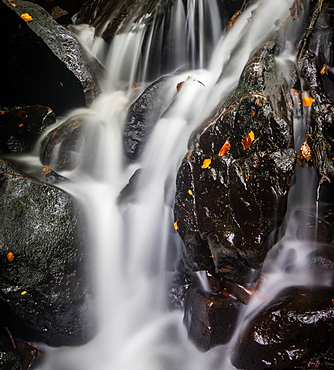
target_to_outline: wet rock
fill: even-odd
[[[67,12],[67,13],[71,16],[75,15],[78,11],[81,5],[82,1],[80,0],[31,0],[31,2],[37,4],[45,9],[50,13],[52,13],[53,8],[60,8]]]
[[[21,359],[20,354],[16,347],[14,340],[10,337],[10,333],[6,329],[2,328],[0,331],[0,368],[6,370],[21,370]]]
[[[185,299],[189,288],[193,285],[196,280],[193,276],[184,272],[178,271],[172,275],[173,277],[170,283],[168,294],[168,305],[170,310],[183,309],[185,304]]]
[[[333,288],[320,286],[311,288],[301,287],[291,287],[284,290],[268,305],[253,317],[242,331],[237,342],[232,355],[232,363],[236,368],[249,370],[280,369],[304,368],[311,359],[317,357],[323,357],[333,344],[334,315],[333,296],[334,292]]]
[[[32,150],[42,131],[49,125],[55,123],[55,114],[51,108],[39,105],[13,107],[5,110],[1,110],[0,119],[0,150],[3,152],[24,152]]]
[[[51,9],[50,14],[54,20],[55,19],[59,24],[63,25],[67,25],[72,23],[70,14],[69,13],[58,6],[55,6],[55,7]]]
[[[9,329],[13,336],[24,340],[42,342],[52,346],[81,344],[91,339],[93,326],[91,314],[91,287],[89,281],[87,241],[85,225],[82,212],[72,197],[64,191],[42,182],[23,176],[8,162],[0,161],[0,205],[1,209],[0,226],[0,324]]]
[[[314,242],[325,244],[330,244],[333,238],[333,226],[332,224],[313,215],[302,213],[304,212],[296,211],[297,218],[300,225],[297,229],[296,234],[297,239],[301,241],[305,241]]]
[[[240,303],[229,295],[219,294],[216,295],[207,293],[195,286],[191,286],[186,295],[184,311],[184,323],[187,328],[189,337],[200,350],[206,351],[216,346],[229,342],[234,332],[236,326]]]
[[[332,246],[324,246],[319,248],[318,248],[314,251],[310,252],[308,256],[310,263],[311,266],[327,271],[334,271],[334,247]]]
[[[121,191],[117,200],[119,204],[125,203],[129,203],[135,199],[135,191],[140,177],[142,172],[142,169],[137,169],[131,177],[128,183]]]
[[[333,65],[333,50],[328,46],[333,44],[333,37],[334,29],[332,20],[332,16],[334,9],[332,1],[324,0],[320,6],[314,3],[308,22],[308,26],[305,30],[304,34],[301,38],[298,62],[301,77],[305,80],[305,89],[307,89],[312,100],[311,112],[312,128],[312,139],[310,143],[314,162],[319,174],[320,182],[327,181],[334,176],[333,154],[334,140],[334,126],[333,122],[334,110],[333,98],[334,92],[334,81],[332,73]]]
[[[85,60],[84,54],[77,40],[67,29],[56,23],[46,11],[37,5],[27,1],[15,1],[16,6],[11,6],[7,0],[1,0],[0,5],[0,48],[6,57],[0,58],[0,70],[2,71],[0,91],[0,105],[15,106],[25,104],[39,104],[51,107],[59,116],[74,108],[82,106],[89,105],[99,92],[97,79]],[[24,13],[29,13],[33,19],[29,21],[25,21],[19,17]]]
[[[49,167],[56,172],[61,171],[70,171],[77,167],[80,163],[84,162],[86,166],[94,166],[91,162],[95,157],[91,154],[95,152],[91,146],[96,144],[96,136],[98,135],[99,131],[95,124],[99,120],[92,114],[78,114],[69,118],[55,129],[48,133],[41,143],[40,158],[42,164]],[[83,161],[83,156],[87,155],[86,161]]]
[[[176,87],[167,77],[163,77],[156,81],[146,88],[136,101],[131,105],[126,119],[123,137],[124,152],[127,158],[131,160],[136,160],[142,153],[144,146],[156,123],[170,105],[177,92]]]
[[[293,148],[291,112],[286,99],[291,99],[289,88],[289,81],[285,79],[286,73],[278,72],[274,56],[279,42],[273,39],[265,43],[248,63],[243,71],[237,90],[223,105],[212,119],[208,120],[194,135],[193,148],[186,156],[178,172],[175,211],[179,234],[183,242],[183,252],[185,263],[194,270],[214,271],[228,281],[244,284],[253,270],[259,270],[267,252],[276,241],[276,232],[285,214],[289,180],[294,168],[295,156]]]

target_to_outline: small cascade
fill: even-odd
[[[90,226],[97,308],[98,334],[90,343],[78,348],[48,349],[49,359],[42,368],[46,370],[62,369],[75,370],[107,369],[118,370],[171,370],[233,369],[229,359],[230,345],[222,346],[205,353],[200,352],[188,341],[181,311],[168,311],[166,299],[169,273],[179,254],[179,240],[173,229],[173,211],[176,175],[193,131],[208,118],[219,104],[226,99],[237,86],[241,73],[254,50],[279,28],[278,20],[287,16],[293,1],[264,0],[247,8],[228,32],[223,33],[217,2],[200,0],[175,1],[166,17],[155,15],[153,22],[146,24],[143,20],[123,26],[122,32],[115,36],[108,52],[104,42],[97,37],[92,41],[92,28],[76,26],[79,39],[92,54],[97,57],[107,70],[107,77],[101,82],[103,93],[95,100],[90,109],[72,112],[71,116],[77,115],[86,122],[81,149],[80,161],[74,170],[63,173],[70,181],[63,185],[65,190],[75,195],[85,207]],[[296,182],[290,193],[288,213],[282,228],[284,236],[270,253],[264,266],[265,280],[241,317],[247,322],[249,315],[254,315],[260,306],[285,287],[298,284],[314,284],[314,279],[305,268],[305,253],[309,253],[313,246],[300,248],[300,243],[295,241],[295,210],[301,207],[316,209],[316,174],[314,169],[296,165]],[[175,95],[152,131],[141,155],[132,164],[125,159],[123,149],[123,131],[129,107],[149,82],[171,72],[168,83],[173,89]],[[309,123],[306,115],[295,118],[295,139],[296,151],[300,147]],[[120,195],[135,173],[137,177],[130,201],[123,201]],[[198,273],[205,289],[208,283],[202,273]],[[57,164],[58,159],[56,150],[51,163]],[[241,322],[237,334],[243,327]]]

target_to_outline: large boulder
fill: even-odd
[[[187,329],[189,337],[201,351],[206,351],[216,346],[228,343],[232,337],[237,324],[240,302],[226,292],[219,294],[214,294],[206,292],[202,289],[196,286],[191,286],[186,295],[185,302],[185,307],[184,322]]]
[[[330,363],[326,363],[326,357],[334,343],[333,342],[334,321],[333,288],[317,286],[310,288],[297,286],[285,289],[271,302],[253,317],[249,321],[239,337],[232,356],[232,363],[236,368],[248,370],[308,368],[317,364],[317,368],[329,369],[333,368],[333,357]],[[312,358],[317,361],[310,362]]]
[[[91,309],[91,287],[89,281],[90,277],[87,263],[88,253],[86,246],[87,240],[86,230],[82,213],[72,196],[55,187],[22,175],[8,162],[0,160],[0,206],[2,211],[0,217],[0,252],[3,256],[0,260],[0,325],[9,329],[14,336],[25,340],[41,342],[54,346],[81,344],[92,337],[92,321],[89,313]]]
[[[0,0],[0,48],[3,55],[0,59],[1,80],[0,91],[0,106],[13,106],[25,104],[39,104],[51,107],[57,115],[61,115],[70,110],[77,107],[89,105],[99,92],[96,76],[85,58],[83,50],[71,32],[57,23],[52,18],[44,9],[37,5],[27,1],[18,0],[14,3],[6,0]],[[21,19],[21,14],[28,14],[25,19]]]
[[[259,271],[267,252],[275,243],[277,231],[285,214],[290,177],[293,172],[295,160],[292,131],[292,98],[290,94],[291,84],[298,89],[298,81],[294,80],[295,70],[293,64],[288,64],[285,70],[277,67],[275,53],[279,46],[279,39],[273,37],[260,48],[247,64],[241,76],[237,90],[208,122],[195,134],[192,149],[186,156],[178,172],[175,211],[176,228],[183,242],[183,254],[185,262],[191,269],[213,271],[226,280],[243,284],[248,281],[253,270]]]

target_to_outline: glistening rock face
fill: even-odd
[[[281,292],[268,306],[263,309],[253,318],[242,332],[235,348],[231,363],[238,368],[251,370],[276,369],[290,369],[301,366],[311,358],[319,356],[318,361],[323,357],[333,344],[334,317],[333,288],[325,287],[315,287],[311,288],[301,287],[290,287]],[[316,368],[330,369],[332,366]],[[312,368],[308,366],[299,368]]]
[[[0,90],[0,105],[11,106],[26,104],[41,104],[51,107],[59,116],[74,108],[82,106],[89,105],[99,92],[96,75],[92,71],[81,47],[73,35],[66,29],[53,20],[45,10],[37,5],[27,1],[15,1],[16,6],[12,6],[7,0],[0,0],[0,49],[6,57],[0,58],[0,68],[2,72]],[[28,13],[33,19],[26,21],[20,18],[23,13]]]
[[[1,312],[0,323],[11,331],[14,336],[31,341],[43,342],[53,346],[78,344],[87,341],[91,335],[91,323],[88,312],[91,292],[87,264],[86,235],[82,215],[79,208],[70,195],[60,189],[24,176],[8,163],[1,160],[0,165],[0,206],[2,211],[0,217],[0,302]]]
[[[268,250],[275,242],[275,233],[284,216],[290,177],[293,171],[295,156],[293,147],[291,113],[288,107],[290,99],[289,82],[285,77],[293,75],[293,68],[287,65],[287,70],[279,71],[276,65],[274,54],[278,43],[273,39],[264,44],[245,67],[238,88],[212,119],[204,124],[202,129],[196,133],[193,148],[187,155],[180,168],[177,179],[177,188],[175,214],[178,230],[183,242],[183,251],[185,263],[193,270],[215,270],[223,278],[233,282],[245,283],[253,269],[259,270]]]

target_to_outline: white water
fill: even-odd
[[[85,153],[83,157],[89,159],[90,167],[84,163],[71,173],[66,174],[73,182],[65,184],[64,188],[75,195],[85,205],[90,222],[95,260],[94,264],[98,312],[99,332],[95,339],[86,345],[76,348],[48,349],[49,357],[42,369],[55,370],[161,370],[196,370],[233,369],[229,362],[229,346],[223,346],[204,353],[199,353],[188,340],[181,311],[168,312],[166,301],[166,256],[168,247],[178,247],[178,239],[173,229],[173,200],[176,171],[187,149],[187,142],[192,132],[236,86],[241,72],[252,51],[265,40],[270,33],[276,29],[275,21],[286,16],[293,0],[264,0],[253,16],[251,12],[257,8],[257,4],[242,14],[232,28],[218,40],[216,32],[213,38],[217,45],[208,66],[204,69],[205,36],[203,30],[207,27],[200,21],[199,36],[190,32],[195,18],[203,12],[205,2],[188,0],[190,13],[186,15],[179,0],[173,12],[176,24],[171,29],[177,34],[182,45],[189,53],[181,53],[174,69],[198,65],[203,69],[189,71],[173,76],[171,87],[189,78],[165,115],[157,124],[141,158],[130,166],[125,165],[122,149],[122,131],[127,110],[133,99],[133,88],[145,79],[146,67],[149,63],[150,52],[145,53],[143,58],[139,56],[146,30],[144,25],[136,24],[136,32],[129,31],[114,38],[109,57],[99,57],[107,68],[109,78],[102,82],[104,92],[94,103],[90,109],[77,112],[93,123],[93,131],[101,133],[93,146],[89,139],[95,135],[87,134],[85,148],[96,147],[96,152]],[[137,168],[143,169],[136,193],[128,204],[118,205],[117,200],[119,193]],[[105,46],[101,40],[91,41],[85,32],[79,37],[94,55],[104,55],[95,43]],[[201,43],[195,64],[194,37],[200,37]],[[257,297],[247,309],[256,309]],[[157,36],[152,31],[149,37],[151,43]],[[236,45],[243,36],[243,43],[235,50]],[[215,11],[213,6],[208,13],[212,17]],[[186,60],[185,54],[191,55],[190,59]],[[229,73],[223,74],[227,65]]]

